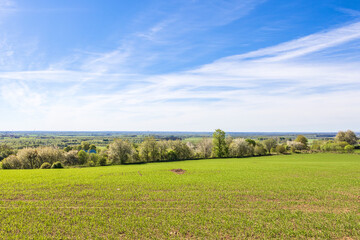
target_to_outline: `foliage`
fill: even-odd
[[[79,164],[83,165],[81,164],[86,164],[88,160],[89,156],[90,155],[83,150],[81,150],[78,152],[78,156]]]
[[[254,147],[256,146],[256,141],[252,139],[246,139],[247,142]]]
[[[17,155],[10,155],[10,156],[3,160],[2,163],[2,168],[5,169],[19,169],[23,168],[23,164],[22,163],[16,156]]]
[[[354,148],[356,148],[352,145],[346,145],[344,148],[344,150],[348,153],[353,153],[354,152]]]
[[[238,139],[234,139],[231,144],[229,150],[231,158],[232,157],[237,157],[252,156],[254,153],[254,149],[253,145],[249,144],[249,142],[242,138],[236,138]]]
[[[37,149],[37,153],[38,161],[41,163],[47,162],[51,164],[55,162],[62,162],[65,160],[64,153],[58,149],[51,147],[41,147]]]
[[[339,131],[334,139],[338,142],[346,142],[350,145],[355,145],[357,143],[357,139],[356,135],[353,131],[349,130],[345,131],[347,132]]]
[[[60,162],[56,162],[52,164],[51,168],[54,169],[59,169],[64,168],[63,164]]]
[[[87,164],[88,164],[89,167],[95,167],[96,165],[96,163],[94,161],[90,160],[89,160]]]
[[[88,163],[90,167],[91,165],[89,162],[91,162],[95,165],[94,166],[98,164],[99,159],[99,155],[94,153],[92,153],[89,155]]]
[[[303,144],[306,149],[308,146],[308,140],[305,136],[301,135],[298,135],[296,139],[293,141],[298,142],[299,142]]]
[[[258,143],[257,143],[254,149],[254,154],[260,156],[266,155],[266,151],[267,152],[263,145],[264,144]]]
[[[277,146],[277,142],[274,138],[270,138],[263,141],[263,143],[265,148],[269,154],[271,153],[271,149],[276,147]]]
[[[128,163],[132,161],[133,159],[134,149],[131,143],[128,143],[130,142],[119,139],[116,140],[110,144],[109,149],[108,155],[110,160],[112,164],[119,164]]]
[[[276,152],[280,154],[284,154],[286,151],[286,149],[284,145],[278,145],[276,148]]]
[[[176,157],[178,160],[191,159],[192,157],[192,152],[188,145],[185,143],[179,140],[174,140],[176,141],[169,141],[169,148],[173,151],[176,156]]]
[[[208,138],[203,138],[197,145],[195,150],[198,154],[198,157],[201,158],[210,158],[212,153],[213,144],[212,143],[212,139]]]
[[[70,151],[65,153],[64,156],[64,164],[67,165],[80,165],[80,160],[79,161],[78,151],[76,150],[72,150]],[[83,160],[83,159],[81,160],[82,162]]]
[[[106,166],[107,164],[107,160],[105,156],[104,155],[100,155],[99,160],[98,162],[99,166]]]
[[[1,161],[9,156],[13,154],[15,154],[15,152],[12,148],[5,144],[1,145],[0,146],[0,161]]]
[[[227,157],[228,153],[228,147],[226,143],[225,136],[225,132],[217,128],[213,134],[213,146],[212,150],[214,158],[215,157]]]
[[[48,162],[45,162],[41,165],[40,169],[49,169],[53,166]]]
[[[157,142],[154,138],[155,137],[148,137],[150,138],[146,138],[143,143],[141,143],[139,152],[140,154],[140,158],[145,162],[152,162],[159,161],[160,159],[160,151],[159,146]]]
[[[295,152],[305,150],[307,149],[306,144],[305,146],[302,142],[296,141],[289,141],[288,140],[287,145],[291,150],[293,152]]]
[[[88,151],[90,148],[90,143],[86,141],[82,141],[84,142],[81,142],[81,148],[86,151]]]

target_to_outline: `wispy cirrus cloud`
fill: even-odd
[[[33,71],[4,71],[0,73],[1,95],[4,102],[21,112],[28,114],[42,113],[41,125],[44,129],[71,130],[183,130],[208,131],[218,127],[228,131],[291,131],[295,129],[299,131],[325,131],[343,127],[356,129],[356,121],[360,116],[360,112],[351,105],[360,100],[360,73],[358,56],[360,52],[356,47],[360,41],[360,22],[351,23],[258,50],[219,59],[211,63],[195,67],[190,70],[178,71],[171,71],[167,73],[148,73],[141,71],[146,66],[152,66],[154,59],[161,58],[156,51],[148,51],[155,46],[166,46],[174,36],[184,36],[173,34],[177,28],[184,29],[176,13],[174,18],[170,18],[153,25],[141,33],[137,32],[124,40],[120,46],[111,51],[84,53],[67,61],[52,64],[49,68]],[[237,8],[227,2],[206,1],[209,6],[216,5],[208,10],[220,9],[213,18],[205,23],[199,23],[196,15],[184,20],[185,24],[197,23],[190,27],[194,30],[226,24],[239,18],[255,6],[250,4],[243,8],[240,1],[231,1]],[[179,10],[179,16],[184,16],[184,12],[197,8],[197,4],[186,6]],[[346,61],[333,55],[346,52]],[[347,119],[341,118],[346,113]],[[251,1],[258,4],[262,1]],[[352,51],[347,51],[351,45]],[[160,63],[166,65],[166,61]]]

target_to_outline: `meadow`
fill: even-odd
[[[96,239],[165,239],[169,238],[180,239],[188,238],[215,239],[360,239],[360,154],[340,154],[320,153],[318,154],[299,154],[231,159],[215,159],[84,168],[18,170],[0,170],[0,237],[6,239],[83,239],[87,238]],[[183,175],[169,170],[173,169],[184,169]]]

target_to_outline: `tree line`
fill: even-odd
[[[269,138],[261,141],[257,140],[240,138],[233,138],[218,128],[213,134],[213,138],[204,138],[196,144],[179,140],[157,140],[153,137],[148,137],[140,144],[120,139],[115,140],[105,148],[98,148],[93,144],[84,141],[80,145],[72,147],[68,146],[63,149],[52,147],[27,148],[21,149],[16,152],[7,147],[3,147],[5,156],[1,163],[3,169],[24,169],[47,168],[61,168],[65,166],[100,166],[122,164],[140,163],[183,160],[192,159],[238,157],[262,156],[276,153],[277,154],[308,152],[353,152],[358,140],[354,132],[349,130],[345,132],[340,131],[333,140],[323,141],[315,140],[310,145],[308,140],[305,136],[300,135],[293,141],[282,142],[277,138]]]

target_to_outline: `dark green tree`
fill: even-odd
[[[213,146],[212,150],[214,158],[215,157],[227,157],[228,155],[228,147],[226,143],[225,132],[217,128],[213,134]]]

